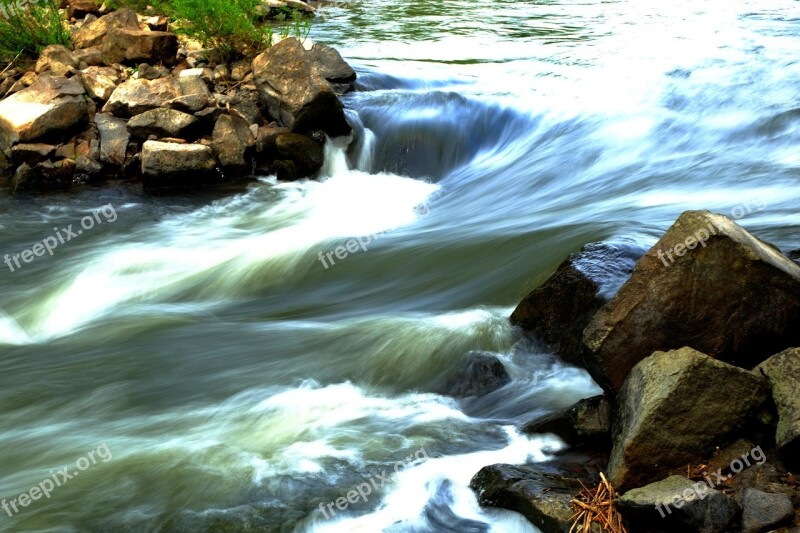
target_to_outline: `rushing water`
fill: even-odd
[[[337,47],[359,72],[359,91],[345,97],[357,134],[349,147],[330,143],[323,180],[280,184],[268,176],[246,188],[182,197],[148,197],[135,186],[117,185],[44,197],[0,197],[1,253],[16,254],[110,203],[114,214],[42,257],[0,275],[0,497],[11,500],[71,464],[89,467],[11,517],[0,509],[0,531],[182,531],[535,532],[514,513],[481,510],[466,485],[483,464],[541,461],[562,445],[550,437],[520,435],[515,424],[599,392],[586,374],[522,344],[506,319],[516,302],[583,243],[607,239],[645,250],[684,209],[705,208],[738,215],[742,225],[784,249],[798,248],[800,176],[800,1],[591,1],[354,0],[348,6],[323,8],[311,36]],[[458,402],[433,392],[458,360],[474,349],[495,352],[508,364],[514,382],[479,401]],[[365,483],[374,479],[372,494],[327,519],[317,509]],[[325,269],[319,256],[360,236],[366,245]],[[82,459],[106,446],[96,465]]]

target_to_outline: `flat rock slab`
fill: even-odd
[[[218,176],[216,169],[218,164],[211,147],[198,144],[184,144],[153,141],[146,141],[143,145],[141,160],[142,164],[142,180],[145,187],[155,189],[166,189],[207,182]]]
[[[614,298],[599,310],[584,332],[584,342],[588,349],[585,358],[587,369],[600,386],[612,393],[618,391],[633,366],[654,352],[690,346],[712,357],[750,369],[774,353],[800,344],[800,267],[786,257],[776,248],[761,241],[724,216],[704,211],[686,211],[665,234],[638,262],[631,277]]]

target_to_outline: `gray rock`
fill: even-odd
[[[87,103],[83,86],[77,79],[42,76],[27,88],[3,100],[0,104],[0,146],[5,151],[18,142],[24,142],[36,139],[49,133],[68,129],[87,118]]]
[[[794,509],[790,498],[784,494],[771,494],[755,489],[747,489],[744,494],[743,504],[742,531],[746,533],[759,533],[773,530],[781,526],[790,525],[794,516]]]
[[[778,412],[778,421],[775,439],[778,447],[787,459],[797,460],[798,453],[800,453],[800,393],[800,348],[790,348],[771,357],[759,365],[754,371],[768,379],[771,386],[772,396]]]
[[[495,355],[484,352],[472,351],[462,360],[448,378],[444,386],[440,392],[456,398],[479,397],[487,394],[502,387],[512,381],[504,365]]]
[[[631,277],[612,300],[599,310],[584,332],[584,341],[589,350],[584,357],[588,370],[597,383],[612,393],[618,391],[632,367],[655,351],[690,346],[712,357],[740,366],[751,368],[778,351],[800,344],[800,267],[771,246],[764,243],[724,216],[704,211],[687,211],[681,215],[660,240],[638,262]]]
[[[735,432],[744,426],[768,397],[768,384],[765,379],[745,370],[714,359],[693,349],[686,347],[668,352],[656,352],[635,366],[618,394],[613,419],[613,446],[608,467],[609,481],[621,491],[644,485],[664,477],[672,471],[693,463],[699,458],[708,456],[715,446],[724,445]]]
[[[120,168],[125,165],[127,157],[127,150],[130,139],[130,134],[127,129],[127,122],[123,119],[117,118],[111,115],[98,113],[95,117],[95,119],[100,139],[100,161],[110,166]]]
[[[529,422],[522,428],[525,433],[550,433],[555,434],[571,447],[598,447],[604,449],[610,448],[611,440],[611,405],[607,398],[601,395],[581,400],[569,408]]]
[[[159,108],[142,113],[131,118],[127,125],[128,131],[134,136],[141,138],[146,138],[153,134],[159,137],[174,137],[183,138],[191,134],[192,130],[198,124],[198,119],[192,115],[172,109],[166,108]]]
[[[741,509],[734,499],[710,487],[704,481],[694,482],[682,476],[673,476],[640,488],[630,490],[621,496],[616,505],[631,527],[631,531],[660,531],[682,533],[688,531],[694,531],[702,533],[721,533],[727,531],[738,517]]]
[[[315,130],[321,130],[331,136],[347,135],[352,131],[346,120],[343,107],[336,94],[335,88],[324,76],[324,71],[318,63],[317,55],[305,50],[299,40],[292,37],[281,41],[253,60],[254,79],[262,100],[272,116],[295,132],[303,133]]]
[[[183,144],[154,141],[146,141],[141,152],[142,174],[142,182],[145,187],[151,189],[168,189],[194,185],[218,179],[217,162],[211,147],[198,144]]]
[[[252,155],[256,140],[251,131],[247,122],[241,118],[228,115],[221,115],[216,123],[213,132],[213,147],[226,174],[231,175],[244,175],[252,172]]]

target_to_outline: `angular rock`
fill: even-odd
[[[116,116],[129,117],[154,109],[167,106],[184,111],[198,111],[210,105],[210,94],[202,81],[194,79],[199,84],[192,82],[193,78],[181,79],[169,77],[154,80],[138,79],[130,79],[118,86],[102,109],[106,113],[110,113]]]
[[[75,171],[75,161],[71,159],[63,159],[55,162],[47,160],[39,163],[33,167],[23,163],[16,171],[11,181],[12,191],[17,192],[27,190],[41,190],[66,189],[70,187],[73,183]]]
[[[111,28],[104,41],[102,52],[104,62],[109,65],[117,63],[141,61],[160,62],[168,64],[175,62],[178,46],[177,35],[169,32],[146,31],[132,28]]]
[[[581,400],[572,406],[565,410],[554,413],[528,423],[522,428],[525,433],[551,433],[555,434],[571,447],[591,447],[610,448],[611,440],[611,405],[607,398],[601,395]]]
[[[800,267],[771,246],[764,243],[724,216],[704,211],[686,211],[637,264],[631,277],[614,298],[599,310],[584,332],[584,341],[588,349],[584,358],[588,370],[598,384],[612,393],[619,389],[631,368],[654,351],[690,346],[720,360],[751,368],[778,351],[800,344]]]
[[[304,135],[293,133],[287,133],[277,137],[275,141],[275,147],[279,158],[292,160],[296,165],[299,178],[310,177],[321,169],[324,162],[324,153],[323,149],[320,145]]]
[[[246,121],[238,117],[227,115],[221,115],[217,121],[213,131],[213,147],[225,172],[231,175],[244,175],[252,172],[252,154],[255,143],[255,139]]]
[[[511,378],[502,362],[498,357],[488,352],[471,351],[449,375],[442,389],[438,392],[455,398],[478,397],[483,396],[500,388],[510,382]]]
[[[293,131],[302,133],[320,129],[332,137],[350,134],[351,128],[345,118],[344,109],[331,83],[326,80],[319,67],[315,55],[305,50],[299,40],[292,37],[281,41],[253,60],[254,79],[262,100],[273,117],[279,120]]]
[[[68,17],[71,18],[81,19],[90,14],[97,15],[100,10],[98,4],[92,0],[70,0],[67,10]]]
[[[163,66],[158,65],[156,66],[152,66],[146,63],[141,63],[138,67],[136,78],[141,79],[153,80],[170,76],[171,74],[170,70]]]
[[[126,28],[134,30],[139,30],[138,18],[135,12],[129,9],[125,8],[101,17],[87,24],[84,24],[72,37],[72,41],[75,49],[88,48],[100,45],[112,28]]]
[[[16,143],[29,141],[43,136],[49,133],[68,129],[85,119],[87,115],[87,105],[84,88],[77,79],[43,76],[27,88],[3,100],[0,104],[0,147],[6,151]]]
[[[120,168],[124,166],[127,156],[127,150],[130,139],[126,121],[108,114],[102,114],[98,113],[95,117],[95,119],[100,139],[100,161],[110,166]]]
[[[357,76],[355,71],[345,62],[339,53],[335,49],[323,44],[315,43],[309,52],[319,74],[330,83],[335,92],[340,95],[352,90],[353,84],[356,80]]]
[[[796,460],[800,451],[800,348],[790,348],[771,357],[759,365],[754,371],[768,379],[770,383],[774,402],[778,412],[778,421],[775,439],[777,447],[788,460]]]
[[[101,67],[96,66],[89,67],[81,71],[81,79],[88,95],[92,98],[104,102],[108,100],[120,81],[121,77],[119,73],[116,69],[109,67]]]
[[[24,163],[32,166],[47,159],[55,153],[56,147],[50,144],[36,143],[22,143],[15,146],[10,149],[9,159],[14,166],[18,166]]]
[[[142,138],[146,138],[151,135],[155,135],[159,137],[183,137],[191,134],[191,130],[197,125],[198,119],[192,115],[172,109],[166,108],[158,108],[137,115],[130,119],[127,125],[128,131],[134,136]]]
[[[75,59],[70,51],[65,47],[60,45],[51,45],[44,48],[40,54],[35,67],[35,71],[37,74],[45,72],[49,72],[56,76],[65,76],[70,73],[77,72],[78,63]]]
[[[258,104],[259,99],[257,93],[245,91],[239,91],[229,100],[231,113],[244,119],[249,124],[261,124],[263,119],[262,112]]]
[[[716,445],[723,445],[745,424],[768,397],[768,383],[765,379],[745,370],[714,359],[693,349],[686,347],[668,352],[656,352],[635,366],[626,380],[617,397],[613,421],[613,446],[608,465],[609,480],[618,490],[622,491],[661,479],[674,470],[696,462],[699,458],[708,456]]]
[[[155,141],[146,141],[141,152],[142,182],[145,187],[153,189],[166,189],[196,184],[213,180],[218,177],[217,164],[212,148],[198,144],[180,144]]]
[[[84,70],[87,67],[93,67],[102,65],[102,50],[100,46],[93,47],[82,49],[76,49],[72,54],[74,58],[78,63],[80,68]],[[81,65],[85,64],[85,66]]]
[[[520,513],[544,533],[569,533],[571,525],[571,518],[574,514],[570,501],[581,489],[580,480],[548,471],[536,466],[522,466],[495,464],[483,468],[471,479],[470,488],[477,494],[480,505],[505,509]]]
[[[630,490],[621,496],[617,503],[617,507],[631,526],[631,531],[660,531],[680,533],[688,531],[703,533],[722,533],[730,530],[741,510],[738,504],[732,498],[710,487],[704,481],[694,482],[682,476],[672,476],[644,487]]]
[[[616,292],[632,272],[635,263],[645,251],[631,243],[601,243],[588,243],[579,252],[570,255],[542,285],[527,295],[516,308],[510,318],[510,322],[545,343],[565,361],[583,367],[583,331],[599,308]]]
[[[791,525],[794,514],[794,510],[791,499],[786,494],[771,494],[755,489],[747,489],[744,494],[743,505],[742,528],[743,533],[760,533],[777,529],[781,526]]]

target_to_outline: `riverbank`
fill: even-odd
[[[271,34],[263,52],[257,49],[225,50],[203,47],[199,42],[170,31],[173,22],[166,16],[139,14],[125,7],[115,11],[81,0],[65,5],[70,21],[71,45],[47,45],[36,60],[24,66],[10,65],[0,76],[0,146],[5,157],[5,173],[14,192],[63,190],[78,185],[112,179],[139,180],[148,191],[191,190],[203,185],[258,175],[277,175],[281,181],[312,177],[322,168],[325,138],[346,135],[351,131],[339,96],[351,90],[357,75],[335,50],[302,36],[277,38]]]

